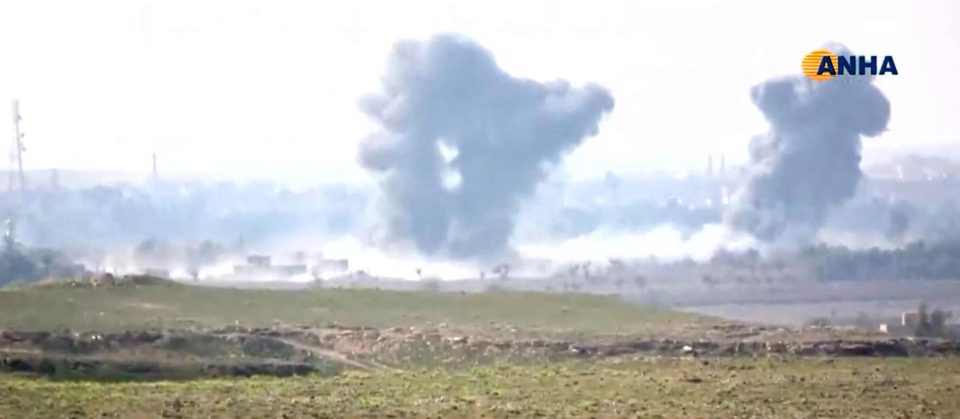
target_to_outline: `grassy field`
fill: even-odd
[[[612,297],[564,294],[492,292],[474,294],[323,289],[301,290],[249,290],[167,285],[92,288],[28,287],[0,290],[0,329],[27,331],[96,331],[92,333],[4,333],[0,350],[0,366],[10,373],[0,374],[0,418],[99,417],[586,417],[960,417],[960,356],[890,358],[878,357],[696,356],[684,351],[582,356],[566,345],[554,353],[526,344],[576,336],[577,344],[599,342],[614,336],[672,337],[684,330],[691,342],[714,339],[718,329],[735,339],[762,339],[754,343],[779,342],[783,336],[804,337],[811,332],[773,328],[774,332],[755,333],[753,327],[671,310],[627,303]],[[278,361],[316,367],[311,374],[291,377],[217,378],[218,374],[174,372],[228,367],[234,362],[268,365]],[[54,357],[64,366],[81,360],[97,369],[46,372],[15,367],[14,363],[30,357]],[[149,328],[165,330],[152,339],[124,342],[124,337]],[[141,362],[156,362],[159,366],[147,375]],[[239,324],[246,327],[206,330]]]
[[[621,416],[666,417],[802,417],[870,418],[889,417],[955,417],[960,410],[960,362],[955,358],[915,358],[878,361],[870,359],[716,359],[707,361],[677,358],[532,365],[494,366],[464,370],[430,369],[395,371],[353,372],[331,378],[312,377],[141,383],[61,382],[10,377],[0,378],[0,418],[95,417],[417,417],[598,417]]]
[[[0,290],[0,329],[33,330],[87,330],[104,331],[145,328],[221,327],[227,325],[270,326],[275,323],[320,325],[335,322],[346,326],[402,327],[446,323],[452,327],[493,329],[491,323],[524,331],[578,334],[655,333],[681,325],[710,322],[709,318],[652,307],[631,304],[612,297],[564,294],[494,292],[473,294],[332,289],[294,290],[259,290],[212,288],[185,286],[149,286],[70,289],[66,288],[24,288]]]

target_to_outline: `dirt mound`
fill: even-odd
[[[52,352],[66,354],[87,354],[111,349],[136,348],[152,345],[166,337],[162,331],[126,331],[106,334],[88,333],[69,333],[6,331],[0,331],[0,349],[36,349],[46,352]]]
[[[113,380],[132,379],[143,380],[164,379],[190,379],[204,377],[238,377],[269,376],[284,377],[325,372],[314,365],[290,362],[222,362],[200,363],[177,363],[143,360],[127,360],[57,357],[22,354],[7,354],[0,357],[0,372],[39,375],[67,379],[92,379]]]
[[[457,334],[447,328],[371,328],[330,325],[325,327],[305,326],[279,326],[268,328],[230,327],[212,330],[152,330],[99,333],[0,331],[0,371],[28,372],[36,374],[81,377],[175,378],[181,376],[216,376],[287,375],[348,369],[402,368],[435,365],[473,365],[506,361],[540,361],[627,356],[688,357],[756,357],[779,356],[812,357],[869,357],[960,356],[960,341],[923,339],[836,339],[812,341],[757,340],[755,335],[743,340],[706,340],[627,338],[606,341],[514,338],[496,338],[480,335]]]
[[[201,362],[211,359],[234,359],[247,360],[251,363],[262,362],[272,363],[276,361],[300,363],[311,363],[324,368],[334,367],[368,369],[366,365],[350,359],[348,355],[327,349],[308,340],[286,339],[284,333],[257,333],[168,330],[147,330],[107,333],[95,333],[0,331],[0,353],[21,354],[25,353],[40,354],[62,357],[105,357],[129,359],[156,358],[169,362]],[[244,375],[238,372],[228,375]],[[240,371],[252,367],[244,366]]]
[[[182,285],[170,279],[147,275],[126,275],[121,277],[117,277],[108,273],[77,279],[57,279],[53,278],[19,285],[22,288],[86,288],[123,287],[172,286],[180,286]]]
[[[647,353],[680,356],[686,355],[701,356],[762,356],[783,355],[806,356],[856,357],[960,356],[960,342],[944,340],[906,339],[894,339],[883,341],[844,341],[840,340],[815,342],[722,342],[662,340],[650,340],[628,341],[605,344],[574,344],[570,346],[571,351],[581,356],[610,356]]]
[[[442,328],[394,328],[378,329],[332,325],[324,328],[307,327],[224,329],[213,333],[240,332],[246,335],[284,340],[355,356],[369,355],[399,365],[412,360],[408,356],[414,354],[421,361],[428,356],[479,359],[518,358],[604,357],[637,354],[668,356],[772,356],[776,355],[849,357],[866,356],[887,357],[960,355],[960,341],[937,339],[832,339],[812,340],[806,334],[795,340],[759,339],[756,333],[752,333],[745,339],[690,340],[676,339],[623,339],[608,341],[577,341],[542,339],[502,339],[473,335],[458,334]],[[779,330],[773,337],[780,338],[784,334]]]

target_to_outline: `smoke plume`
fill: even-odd
[[[477,258],[495,256],[506,251],[521,200],[530,195],[551,166],[585,139],[596,134],[600,117],[614,107],[614,99],[605,88],[590,84],[578,89],[563,80],[544,83],[512,77],[499,68],[490,52],[473,42],[455,35],[440,35],[424,42],[402,41],[397,43],[389,56],[385,74],[382,79],[383,92],[360,100],[360,108],[381,126],[381,130],[362,141],[358,158],[365,168],[382,174],[380,185],[383,235],[378,238],[391,245],[412,245],[422,253],[457,258]]]
[[[885,131],[890,114],[890,103],[874,84],[872,76],[839,76],[823,81],[814,81],[804,77],[794,77],[774,79],[753,87],[751,91],[752,100],[770,123],[770,132],[752,139],[750,146],[751,162],[747,181],[739,192],[731,209],[726,215],[727,222],[737,230],[744,231],[764,241],[812,239],[831,209],[841,204],[854,194],[861,176],[860,164],[861,136],[873,137]],[[838,55],[851,55],[844,46],[830,49]]]

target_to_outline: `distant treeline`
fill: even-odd
[[[718,250],[708,262],[698,263],[691,260],[669,264],[674,272],[681,276],[700,273],[711,278],[708,282],[730,280],[739,282],[762,281],[788,281],[810,278],[826,281],[918,280],[960,279],[960,239],[939,241],[916,241],[897,248],[885,249],[878,248],[862,249],[851,249],[844,246],[827,245],[823,244],[794,251],[783,250],[764,255],[753,249],[740,252]]]
[[[763,256],[756,249],[743,252],[718,251],[705,266],[713,272],[728,272],[732,275],[755,277],[764,277],[770,280],[810,277],[826,281],[914,280],[939,279],[960,279],[960,240],[949,240],[932,242],[916,241],[894,249],[850,249],[844,246],[821,245],[805,248],[799,251],[778,252],[774,254]]]
[[[930,243],[922,241],[914,242],[896,249],[883,249],[873,248],[865,250],[851,250],[842,246],[820,246],[807,249],[800,253],[801,263],[808,263],[814,268],[814,272],[823,280],[872,280],[893,279],[904,280],[927,279],[960,279],[960,240],[947,241]]]

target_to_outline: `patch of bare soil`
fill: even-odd
[[[705,330],[701,338],[660,338],[623,336],[614,338],[569,340],[560,339],[496,337],[482,333],[468,334],[445,327],[380,329],[333,325],[323,326],[277,326],[269,328],[251,328],[235,326],[209,330],[144,330],[99,334],[95,333],[0,331],[0,370],[77,376],[110,370],[137,377],[174,375],[186,368],[190,374],[205,376],[236,375],[286,375],[317,372],[322,370],[398,368],[435,364],[466,365],[499,360],[548,360],[629,356],[702,357],[746,356],[750,357],[783,356],[869,357],[960,356],[960,341],[913,339],[889,339],[832,329],[792,329],[745,325],[717,325]]]
[[[960,342],[948,340],[926,339],[882,339],[876,335],[854,333],[844,336],[844,329],[793,329],[727,325],[715,326],[712,335],[714,339],[652,338],[625,337],[599,340],[576,340],[504,338],[464,334],[441,327],[433,328],[396,328],[378,329],[358,327],[344,327],[334,325],[326,327],[298,327],[238,329],[234,328],[210,332],[217,333],[230,332],[275,339],[285,342],[302,344],[301,348],[322,349],[326,354],[335,353],[351,359],[367,357],[374,359],[391,359],[384,355],[421,349],[442,356],[461,354],[483,354],[488,358],[519,355],[533,358],[602,357],[632,354],[645,354],[665,356],[762,356],[783,355],[806,356],[927,356],[960,355]]]

